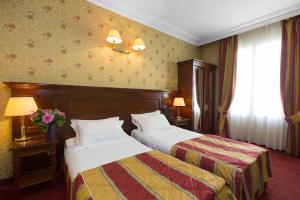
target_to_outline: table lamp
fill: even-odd
[[[177,114],[176,118],[179,119],[181,119],[180,114],[179,116],[180,112],[180,107],[186,106],[185,105],[184,98],[180,97],[176,97],[174,100],[173,105],[175,107],[177,107]]]
[[[33,97],[11,97],[8,102],[4,113],[4,116],[20,116],[21,128],[21,137],[19,138],[15,138],[15,141],[18,142],[23,142],[31,139],[30,137],[26,137],[25,133],[24,116],[26,115],[30,115],[38,109],[38,108]]]

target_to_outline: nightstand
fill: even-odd
[[[38,139],[33,139],[26,142],[12,142],[10,149],[13,153],[13,169],[14,183],[15,187],[19,189],[23,188],[43,182],[47,181],[51,181],[53,186],[55,186],[56,176],[56,145],[59,141],[50,141],[44,138]],[[28,159],[35,156],[49,156],[49,166],[37,169],[29,170],[24,170],[23,161],[24,159]]]
[[[175,126],[183,128],[188,129],[189,125],[189,119],[187,118],[178,118],[180,119],[176,118],[170,118],[168,119],[170,123],[170,124]]]

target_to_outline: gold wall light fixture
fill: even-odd
[[[106,39],[109,43],[113,44],[112,49],[113,50],[118,52],[123,53],[129,54],[131,52],[125,48],[121,45],[120,45],[122,42],[122,40],[118,31],[113,29],[113,30],[110,31]],[[132,49],[136,51],[140,51],[146,49],[146,47],[142,39],[140,38],[136,38],[134,41],[132,48]]]

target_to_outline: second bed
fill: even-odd
[[[255,145],[213,135],[205,135],[194,132],[173,126],[162,128],[155,130],[145,132],[134,129],[132,132],[132,136],[139,141],[151,148],[161,151],[186,162],[211,172],[223,178],[233,191],[238,199],[245,199],[250,200],[258,198],[263,192],[271,174],[270,158],[268,150]]]

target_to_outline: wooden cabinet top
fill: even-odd
[[[206,67],[213,68],[217,68],[217,66],[213,64],[209,63],[199,59],[191,59],[189,60],[183,61],[176,63],[179,65],[183,64],[187,64],[191,66],[198,67]]]
[[[52,141],[45,138],[35,138],[37,139],[32,139],[28,141],[24,142],[15,142],[13,141],[10,145],[9,151],[16,151],[20,150],[27,149],[34,147],[48,145],[56,144],[59,142],[56,140]]]

